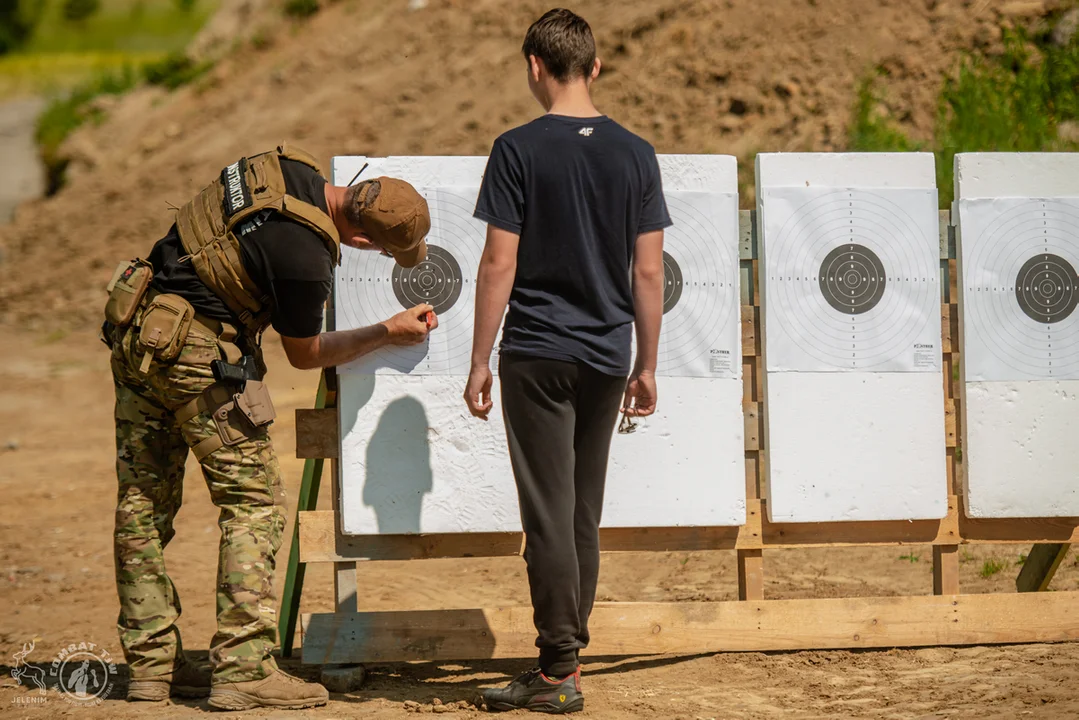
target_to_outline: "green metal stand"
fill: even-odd
[[[282,657],[291,657],[305,573],[305,564],[300,562],[299,513],[316,509],[324,463],[324,459],[306,459],[297,502],[296,515],[289,554],[285,583],[282,598],[279,622],[279,633]],[[327,407],[328,388],[325,371],[321,376],[314,408],[321,409]]]

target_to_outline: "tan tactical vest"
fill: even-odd
[[[321,173],[316,160],[304,151],[282,144],[276,150],[240,160],[222,170],[221,176],[178,211],[177,225],[181,241],[199,277],[238,317],[249,335],[256,339],[269,322],[270,314],[269,300],[249,277],[242,265],[239,239],[233,230],[247,219],[263,210],[271,209],[307,227],[324,240],[336,265],[340,258],[340,240],[338,232],[330,217],[318,208],[287,193],[280,161],[284,158],[301,162]]]

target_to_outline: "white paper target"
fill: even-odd
[[[738,284],[737,195],[728,193],[710,193],[667,190],[665,196],[674,225],[666,230],[664,241],[664,313],[661,331],[657,370],[657,375],[691,377],[741,377],[739,288]]]
[[[932,189],[880,188],[876,189],[765,187],[762,198],[765,228],[763,249],[768,371],[939,372],[941,365],[939,315],[939,246],[936,191]]]
[[[1003,381],[1045,379],[1079,379],[1079,278],[1079,198],[980,198],[960,200],[962,295],[964,307],[966,381]]]
[[[418,374],[467,375],[470,367],[476,276],[485,241],[486,225],[472,217],[478,189],[457,187],[421,190],[430,208],[432,228],[428,238],[428,254],[425,260],[413,268],[403,268],[379,253],[343,248],[343,261],[338,269],[336,313],[337,329],[348,329],[372,325],[423,302],[432,305],[439,319],[439,327],[424,344],[408,347],[386,347],[339,368],[343,372],[372,373],[392,372]]]

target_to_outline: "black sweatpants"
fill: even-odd
[[[507,354],[502,356],[499,372],[503,413],[526,539],[525,554],[536,628],[540,668],[550,677],[559,677],[576,672],[579,650],[587,646],[589,639],[587,623],[594,601],[599,569],[599,528],[610,444],[626,383],[625,378],[604,374],[585,364]]]

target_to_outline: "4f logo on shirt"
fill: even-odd
[[[589,137],[593,134],[594,128],[592,127],[585,127],[578,130],[578,134],[585,137]]]

